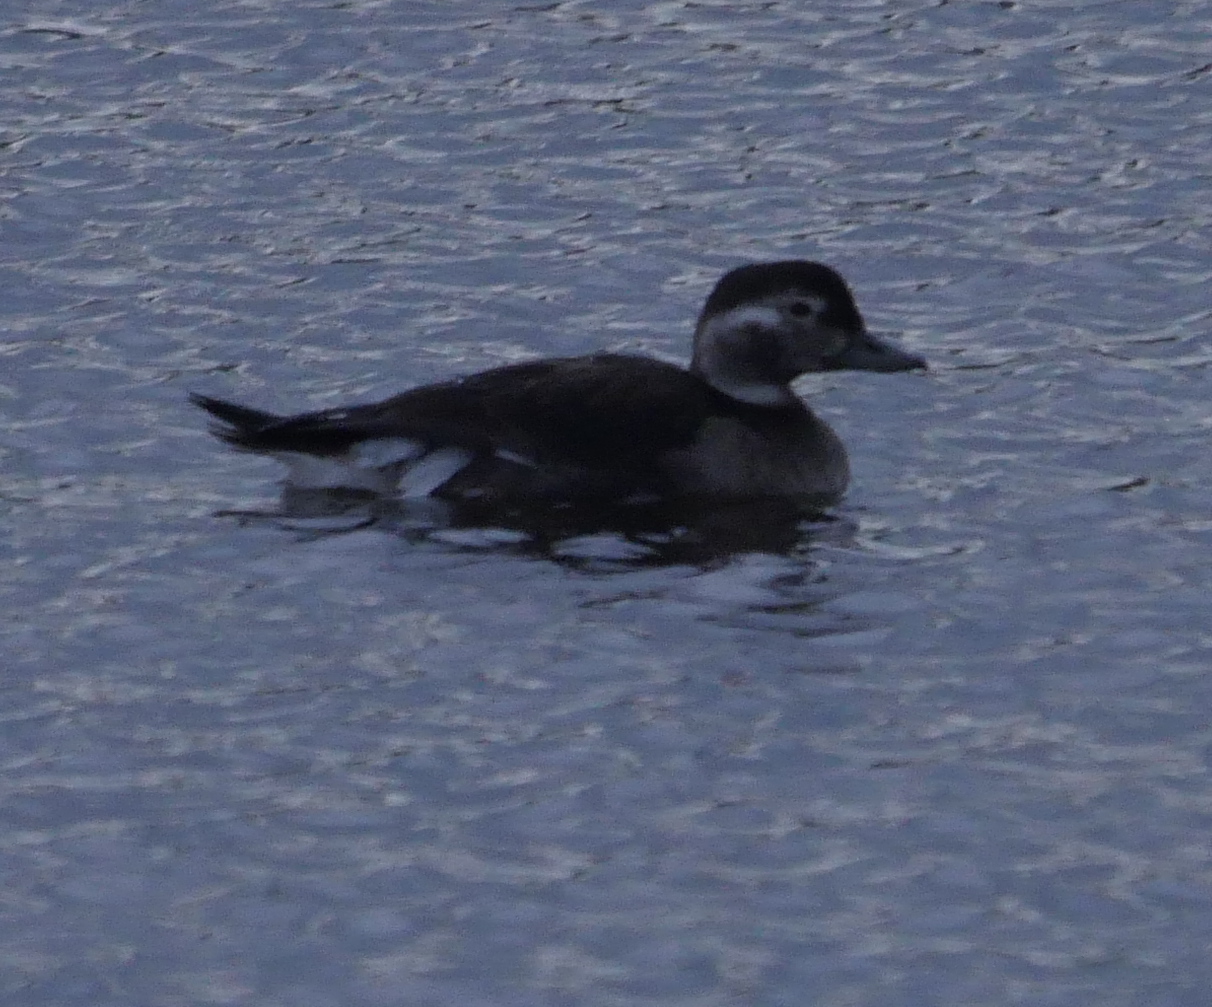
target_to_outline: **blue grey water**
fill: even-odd
[[[0,479],[3,733],[0,737],[0,992],[6,1005],[458,1005],[462,1007],[993,1005],[1203,1007],[1212,978],[1212,461],[1212,2],[1183,2],[654,2],[13,0],[1,18]],[[223,449],[185,398],[192,389],[282,411],[339,405],[516,359],[613,347],[685,359],[693,316],[718,273],[745,260],[820,258],[848,276],[871,325],[931,360],[927,375],[830,374],[801,388],[850,445],[855,482],[830,522],[795,528],[790,540],[665,558],[607,530],[530,547],[509,531],[240,521],[217,512],[274,508],[276,465]]]

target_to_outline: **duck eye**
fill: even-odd
[[[814,306],[808,303],[802,301],[789,304],[788,310],[791,315],[797,317],[808,317],[814,313]]]

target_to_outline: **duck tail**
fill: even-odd
[[[239,405],[219,399],[195,393],[190,393],[190,402],[203,409],[220,422],[211,426],[212,433],[224,441],[235,446],[250,448],[256,444],[258,433],[265,428],[279,422],[281,418],[276,414]]]

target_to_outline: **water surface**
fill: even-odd
[[[1203,1005],[1212,935],[1209,638],[1209,98],[1212,4],[1190,3],[549,3],[43,3],[10,4],[4,22],[0,468],[5,673],[0,990],[10,1004],[507,1005]],[[715,277],[740,261],[791,256],[827,260],[849,277],[869,322],[932,362],[928,375],[826,375],[801,388],[848,442],[856,481],[832,519],[719,549],[658,556],[615,534],[557,536],[540,551],[499,530],[416,535],[407,521],[327,530],[215,516],[274,505],[274,464],[223,450],[185,399],[191,389],[285,411],[335,405],[513,360],[609,347],[686,359],[691,321]]]

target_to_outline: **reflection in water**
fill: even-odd
[[[734,644],[754,632],[759,640],[796,638],[795,665],[800,672],[853,673],[858,669],[853,659],[837,652],[806,652],[806,641],[858,639],[858,635],[888,632],[880,612],[847,612],[843,599],[849,588],[834,581],[825,546],[850,550],[859,539],[854,522],[825,515],[810,502],[775,499],[757,501],[600,506],[573,505],[478,508],[431,499],[386,498],[368,493],[293,488],[284,491],[277,509],[221,513],[287,530],[310,542],[334,541],[352,532],[372,529],[405,543],[407,557],[443,554],[457,561],[440,575],[441,582],[465,583],[467,558],[472,558],[477,597],[502,589],[509,598],[517,594],[559,613],[571,602],[574,610],[611,611],[630,626],[643,624],[654,638],[664,638],[689,620],[722,628]],[[517,580],[518,570],[509,560],[535,559],[581,575],[572,587],[535,571]]]
[[[739,555],[760,553],[791,557],[804,555],[815,542],[848,540],[855,530],[847,523],[823,513],[818,501],[778,498],[730,502],[684,501],[636,504],[523,504],[507,507],[418,499],[389,498],[363,491],[287,487],[283,490],[278,510],[219,512],[246,521],[266,521],[316,538],[374,527],[413,542],[438,542],[455,549],[505,551],[586,569],[713,565]]]

